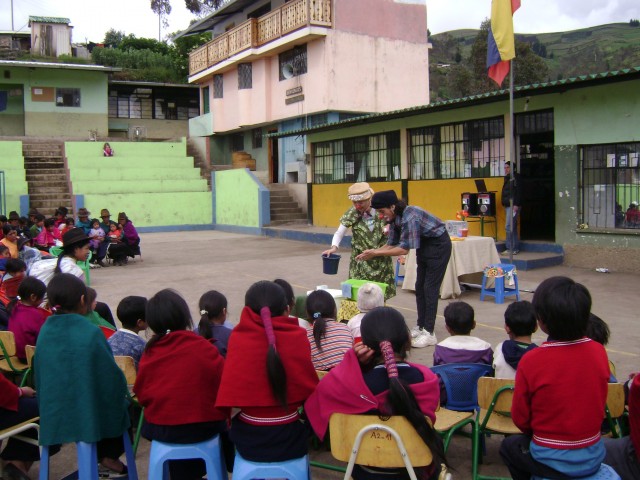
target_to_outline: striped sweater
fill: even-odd
[[[311,349],[311,357],[315,370],[329,370],[339,364],[342,360],[346,351],[350,349],[353,345],[353,337],[348,326],[327,318],[325,336],[323,336],[320,343],[321,349],[317,347],[313,334],[313,327],[307,328],[307,337],[310,343]]]
[[[525,355],[520,362],[516,374],[515,388],[512,409],[512,417],[515,424],[526,434],[530,434],[535,444],[548,448],[561,449],[577,449],[587,447],[600,441],[600,427],[602,422],[608,389],[609,369],[607,355],[603,346],[587,338],[573,341],[548,341]]]

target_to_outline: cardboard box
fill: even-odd
[[[446,229],[450,236],[455,237],[462,237],[461,229],[468,229],[468,224],[466,221],[450,220],[445,221]]]

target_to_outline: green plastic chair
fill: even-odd
[[[88,257],[86,261],[77,261],[76,263],[83,271],[85,275],[86,285],[90,287],[90,261],[93,254],[90,250]],[[57,257],[62,253],[62,247],[54,246],[50,248],[49,252],[52,256]]]

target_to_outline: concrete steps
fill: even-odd
[[[274,226],[292,224],[297,224],[299,225],[308,223],[307,214],[302,210],[298,204],[290,194],[286,184],[270,184],[268,187],[270,191],[270,226]]]
[[[69,188],[69,182],[64,164],[64,142],[54,140],[42,141],[23,141],[23,150],[24,164],[31,208],[36,208],[44,214],[51,213],[60,206],[66,206],[72,213],[72,197]]]
[[[520,241],[520,252],[513,256],[513,263],[517,269],[524,271],[560,265],[564,262],[564,254],[562,246],[554,243],[538,241]],[[501,254],[505,251],[504,242],[497,242],[496,246],[501,256],[502,263],[509,263],[509,256]]]

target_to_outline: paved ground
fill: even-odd
[[[340,282],[347,278],[349,251],[344,251],[338,275],[330,276],[322,274],[321,252],[327,247],[318,244],[212,231],[146,234],[142,235],[143,260],[121,267],[91,270],[91,284],[98,292],[98,299],[109,304],[114,312],[120,299],[131,294],[150,296],[162,288],[175,288],[187,299],[196,320],[197,303],[201,294],[210,289],[217,289],[228,297],[231,322],[237,323],[246,290],[255,280],[285,278],[292,284],[297,295],[323,284],[339,289]],[[640,276],[631,274],[605,274],[577,268],[554,267],[518,273],[523,299],[531,299],[531,293],[542,280],[552,275],[566,275],[587,286],[594,299],[593,311],[609,323],[612,334],[608,350],[610,358],[616,365],[619,380],[640,369],[640,330],[635,326]],[[494,345],[506,338],[503,328],[503,313],[510,300],[503,305],[496,305],[492,299],[480,303],[478,290],[472,290],[464,293],[461,299],[471,304],[476,312],[477,327],[474,333]],[[457,438],[450,448],[450,460],[455,468],[454,479],[470,479],[470,454],[469,439]],[[404,314],[409,326],[414,326],[416,317],[414,292],[399,289],[399,294],[387,303]],[[51,460],[52,478],[60,478],[74,469],[75,457],[74,447],[68,446]],[[487,474],[508,475],[497,454],[500,438],[489,439],[487,460],[481,471]],[[143,442],[138,452],[137,466],[141,479],[146,478],[149,443]],[[411,361],[431,365],[433,348],[425,348],[411,351]],[[313,469],[313,479],[336,479],[343,477],[338,473]],[[439,314],[435,332],[439,340],[446,336],[443,319]],[[329,453],[317,450],[311,456],[322,461],[332,461]],[[35,464],[30,477],[37,478],[38,469]],[[440,314],[449,301],[441,301],[439,307]],[[537,342],[543,341],[543,335],[539,333],[534,337]]]

